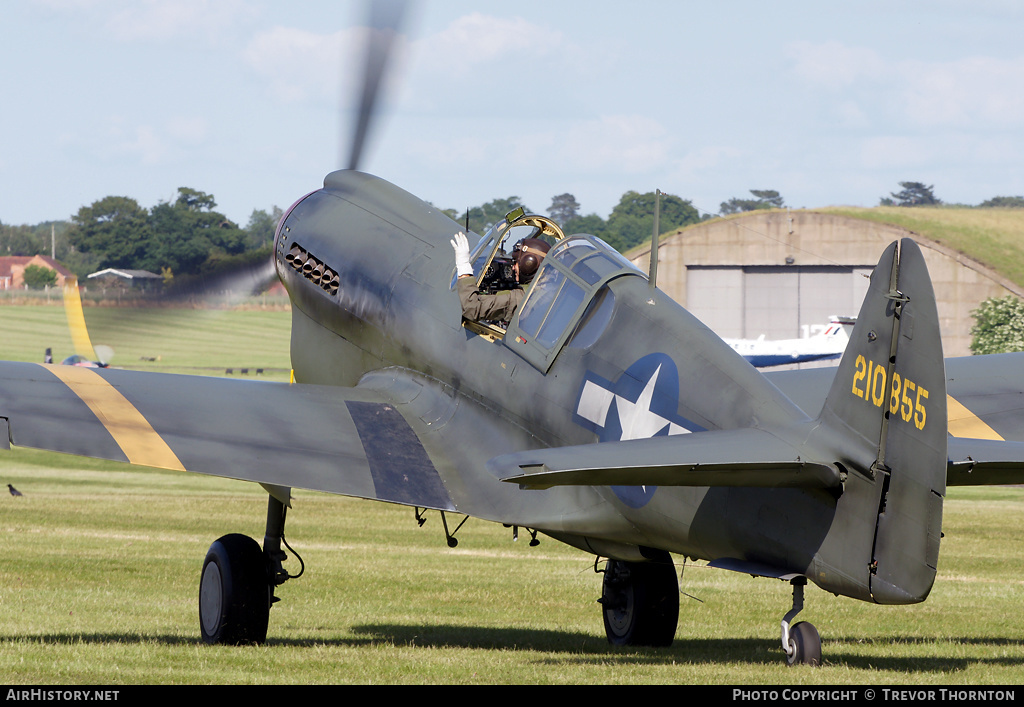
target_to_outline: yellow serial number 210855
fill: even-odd
[[[891,386],[887,386],[887,371],[885,367],[868,360],[862,355],[858,355],[855,364],[855,371],[852,384],[852,394],[872,403],[877,407],[882,407],[888,398],[890,416],[898,413],[905,422],[913,421],[918,430],[923,430],[927,421],[925,403],[928,398],[928,391],[908,378],[901,377],[898,373],[894,373]]]

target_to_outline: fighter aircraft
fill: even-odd
[[[447,515],[464,515],[541,533],[602,559],[601,611],[608,640],[617,645],[668,645],[676,635],[679,591],[672,555],[708,561],[710,566],[789,581],[793,602],[781,623],[781,646],[787,664],[818,664],[822,658],[820,636],[809,622],[794,623],[808,581],[834,594],[884,605],[924,602],[936,575],[946,485],[1019,482],[1024,476],[1024,426],[1018,413],[1024,359],[1019,354],[943,361],[934,294],[919,247],[909,238],[890,245],[881,255],[839,368],[762,374],[598,237],[564,233],[546,217],[513,212],[482,237],[469,234],[479,283],[514,231],[542,235],[553,242],[524,302],[505,326],[462,318],[450,239],[460,226],[431,205],[384,180],[350,168],[327,175],[322,186],[289,207],[275,234],[274,266],[291,299],[293,384],[0,361],[0,443],[257,482],[269,493],[264,543],[232,533],[212,542],[199,577],[199,629],[207,643],[264,642],[276,592],[289,578],[284,531],[293,487],[387,502],[441,514],[451,544]]]
[[[923,602],[936,575],[945,485],[1020,480],[1024,428],[1012,413],[1020,388],[1010,377],[1024,362],[1014,355],[943,362],[934,297],[920,250],[909,238],[889,246],[881,257],[840,367],[765,377],[599,238],[583,234],[566,236],[545,217],[515,213],[477,241],[474,256],[480,274],[498,253],[504,234],[520,227],[553,235],[556,242],[508,328],[464,321],[456,292],[450,238],[460,226],[428,204],[377,177],[346,169],[327,176],[324,187],[297,201],[281,220],[275,240],[276,269],[292,300],[294,385],[28,363],[0,363],[0,439],[3,443],[256,481],[270,492],[264,547],[248,537],[228,534],[211,545],[200,579],[200,630],[207,642],[264,641],[275,590],[289,578],[281,545],[291,488],[313,489],[485,519],[541,533],[606,559],[601,606],[608,640],[625,645],[668,645],[677,630],[678,588],[671,554],[706,560],[712,566],[792,581],[794,601],[782,624],[782,645],[790,663],[818,663],[821,641],[810,623],[792,624],[808,580],[833,593],[881,604]],[[946,433],[965,431],[976,439],[948,439]]]
[[[824,361],[840,359],[849,339],[848,329],[852,328],[855,320],[848,317],[832,316],[820,332],[808,337],[795,339],[769,340],[763,334],[756,339],[738,339],[724,338],[725,342],[738,352],[752,365],[759,368],[816,361]]]

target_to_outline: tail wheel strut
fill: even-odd
[[[786,654],[787,664],[791,666],[801,664],[817,666],[821,664],[821,646],[820,637],[815,627],[808,622],[799,622],[790,626],[790,622],[803,608],[804,587],[807,581],[805,577],[797,577],[792,580],[793,592],[793,605],[791,609],[785,616],[781,624],[782,632],[782,647]]]

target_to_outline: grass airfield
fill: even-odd
[[[257,369],[263,369],[262,378],[288,382],[290,367],[290,310],[281,304],[263,307],[259,298],[253,298],[248,306],[231,309],[84,307],[84,314],[93,346],[109,346],[115,352],[109,364],[117,368],[200,375],[225,375],[229,368],[236,377],[245,369],[255,378]],[[46,348],[51,348],[56,363],[75,353],[65,314],[59,295],[49,304],[10,305],[0,298],[0,360],[42,362]]]
[[[25,496],[0,495],[0,668],[8,684],[143,684],[492,683],[591,684],[626,683],[740,684],[965,685],[1024,683],[1024,622],[1018,616],[1024,593],[1024,558],[1017,541],[1024,523],[1024,488],[952,489],[947,500],[938,580],[927,602],[911,607],[879,607],[808,588],[801,619],[813,622],[822,634],[824,665],[819,669],[785,667],[779,642],[779,622],[791,603],[789,584],[687,564],[683,570],[680,619],[675,643],[668,649],[622,650],[607,645],[597,604],[601,583],[589,556],[543,537],[539,547],[529,548],[526,534],[513,544],[510,529],[470,519],[458,533],[459,547],[448,549],[437,513],[419,528],[411,509],[297,490],[286,536],[306,562],[305,575],[278,588],[267,644],[257,647],[205,646],[198,637],[198,585],[203,556],[218,536],[235,531],[263,538],[266,494],[254,484],[18,449],[0,454],[0,491],[10,482]],[[85,310],[94,340],[115,348],[114,366],[217,375],[244,367],[288,370],[288,313],[284,311],[145,310],[162,315],[137,321],[122,310]],[[59,361],[71,349],[61,308],[0,306],[0,359],[40,361],[47,345]],[[126,331],[122,336],[104,335],[103,315]]]

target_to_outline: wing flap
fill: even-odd
[[[0,363],[0,417],[7,420],[10,444],[72,454],[340,494],[452,511],[454,506],[414,427],[380,391],[322,386],[298,385],[105,369],[101,370],[5,362]]]
[[[488,462],[488,469],[503,481],[527,488],[541,489],[556,486],[651,486],[832,488],[842,484],[838,469],[830,464],[801,459],[795,448],[763,430],[747,429],[705,432],[628,441],[534,450],[496,457]]]

